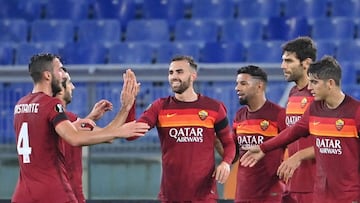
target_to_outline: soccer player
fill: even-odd
[[[312,39],[308,37],[299,37],[290,41],[289,41],[283,45],[282,50],[283,50],[281,67],[283,71],[285,79],[289,82],[295,82],[295,84],[290,91],[288,101],[286,108],[286,125],[289,127],[295,124],[301,117],[313,100],[310,90],[308,88],[308,80],[307,71],[311,63],[316,60],[316,46]],[[278,174],[280,178],[283,178],[287,184],[286,187],[286,191],[283,198],[283,203],[291,203],[312,202],[313,189],[315,174],[315,160],[303,160],[303,158],[307,156],[306,151],[303,150],[313,145],[313,137],[309,136],[300,139],[292,143],[287,146],[289,158],[284,161],[279,168]]]
[[[85,197],[83,193],[82,180],[82,146],[72,146],[62,139],[60,139],[60,144],[59,146],[63,154],[65,161],[65,166],[68,174],[69,180],[78,202],[81,203],[85,202]],[[62,90],[55,96],[62,101],[67,116],[71,122],[75,122],[78,118],[78,116],[71,112],[66,110],[66,106],[72,101],[72,92],[75,88],[74,84],[72,83],[71,78],[66,68],[63,67],[65,74],[65,78],[62,82]],[[103,99],[95,104],[92,110],[86,118],[96,121],[102,117],[106,111],[112,110],[112,102]],[[95,125],[93,130],[97,130],[99,128]]]
[[[152,103],[144,113],[140,117],[138,121],[148,123],[151,128],[156,127],[159,135],[162,153],[162,170],[161,187],[158,197],[161,202],[200,202],[213,203],[217,202],[218,197],[216,181],[220,183],[224,183],[229,175],[230,167],[235,155],[235,146],[231,134],[231,129],[229,125],[226,113],[226,109],[223,103],[195,92],[193,84],[197,77],[197,65],[191,57],[187,56],[178,56],[173,58],[169,66],[168,79],[174,95],[158,99]],[[221,163],[215,168],[215,160],[214,147],[215,135],[219,138],[224,148],[224,154]]]
[[[315,153],[307,158],[316,158],[316,174],[314,186],[313,202],[325,202],[329,203],[346,202],[360,202],[360,175],[359,171],[360,165],[360,144],[358,136],[360,131],[360,102],[343,93],[340,86],[341,78],[341,68],[337,61],[331,57],[327,56],[320,60],[310,65],[308,70],[309,82],[308,87],[314,97],[314,100],[307,109],[301,119],[292,126],[283,131],[276,137],[259,145],[249,147],[248,150],[240,160],[243,166],[253,166],[267,153],[274,149],[281,147],[304,136],[314,136],[313,144]],[[308,177],[304,176],[304,180]]]
[[[278,135],[280,131],[286,128],[285,121],[285,109],[266,99],[265,93],[267,82],[267,74],[260,68],[256,66],[250,65],[238,69],[235,89],[239,98],[240,105],[245,105],[237,111],[233,124],[234,138],[236,145],[237,156],[242,156],[245,152],[241,147],[248,146],[257,145]],[[237,179],[235,201],[236,203],[251,202],[281,202],[282,197],[285,185],[278,177],[276,172],[284,156],[284,149],[280,148],[269,153],[253,168],[245,167],[238,165]]]
[[[82,131],[77,128],[68,119],[66,115],[61,100],[52,96],[57,94],[61,89],[61,82],[65,77],[62,64],[58,56],[50,54],[40,54],[32,57],[29,66],[29,71],[34,83],[33,92],[21,98],[14,107],[14,125],[16,136],[17,148],[20,171],[19,178],[12,198],[12,202],[50,202],[54,203],[73,202],[78,202],[70,185],[64,162],[64,158],[59,148],[59,140],[62,138],[70,144],[74,146],[88,145],[107,142],[117,138],[123,138],[131,136],[143,136],[148,130],[148,124],[134,122],[123,124],[135,99],[135,95],[136,87],[133,73],[129,69],[124,75],[124,84],[122,92],[122,107],[112,122],[102,130],[98,131]],[[90,122],[88,118],[79,122],[85,121]]]

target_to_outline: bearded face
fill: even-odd
[[[171,87],[173,92],[175,93],[182,94],[184,92],[190,87],[191,79],[189,76],[185,81],[183,81],[180,79],[174,79],[170,81]]]
[[[51,85],[53,95],[56,95],[62,90],[61,85],[61,81],[57,79],[53,73],[50,74],[52,74]]]

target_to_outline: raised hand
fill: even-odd
[[[120,101],[121,99],[121,104],[126,107],[127,110],[130,110],[135,101],[135,99],[139,91],[139,85],[136,80],[136,77],[133,71],[129,69],[127,69],[125,73],[123,75],[123,87],[121,92],[121,96]]]
[[[240,162],[242,166],[248,167],[252,167],[261,159],[266,155],[261,151],[259,145],[253,145],[255,146],[244,147],[241,149],[246,150],[248,151],[240,158]]]
[[[113,106],[111,102],[107,100],[103,99],[99,101],[94,105],[94,106],[92,110],[86,118],[93,119],[91,120],[96,121],[98,120],[103,116],[105,112],[110,111],[113,109]]]

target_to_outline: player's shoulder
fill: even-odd
[[[17,103],[19,104],[24,103],[38,103],[42,105],[46,105],[50,103],[61,103],[61,102],[58,98],[54,97],[52,97],[44,93],[40,92],[36,93],[31,93],[19,99]]]
[[[269,107],[268,108],[280,111],[281,110],[285,110],[285,108],[272,101],[268,100],[267,100],[265,104]]]
[[[199,101],[205,102],[216,104],[223,104],[223,102],[217,99],[201,94],[199,94]]]

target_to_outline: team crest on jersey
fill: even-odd
[[[305,96],[301,101],[301,108],[304,108],[308,102],[307,98]]]
[[[208,112],[204,110],[202,110],[198,112],[198,115],[201,120],[205,120],[208,116]]]
[[[336,127],[339,132],[341,129],[342,129],[344,125],[344,121],[342,119],[338,119],[335,124],[336,124]]]
[[[267,128],[268,130],[269,125],[269,121],[265,120],[264,120],[260,122],[260,127],[264,132]]]
[[[63,113],[64,111],[63,106],[60,104],[56,104],[55,109],[56,112]]]

